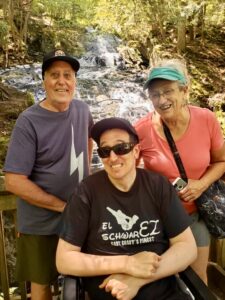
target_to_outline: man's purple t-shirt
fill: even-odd
[[[19,117],[13,130],[4,167],[4,172],[9,172],[26,175],[31,180],[48,193],[56,196],[65,201],[68,201],[72,195],[76,186],[82,179],[88,175],[88,139],[93,121],[89,110],[88,105],[78,100],[74,100],[70,103],[69,110],[62,112],[54,112],[44,109],[38,104],[33,105],[24,111]],[[23,233],[43,235],[56,234],[59,232],[61,214],[53,211],[32,205],[22,199],[18,199],[18,207],[17,211],[18,217],[18,230]]]

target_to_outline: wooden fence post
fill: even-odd
[[[9,288],[8,273],[6,256],[5,247],[4,237],[4,233],[3,218],[2,211],[0,211],[0,263],[1,275],[1,279],[2,289],[4,297],[5,300],[9,300],[10,299],[9,294]]]

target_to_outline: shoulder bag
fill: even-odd
[[[195,201],[200,215],[204,221],[209,231],[214,237],[218,238],[225,238],[225,182],[220,179],[210,185],[208,189],[202,193],[200,197]],[[181,178],[187,182],[187,176],[181,159],[175,143],[168,127],[163,122],[163,127],[166,138],[172,152],[178,168],[180,173]]]

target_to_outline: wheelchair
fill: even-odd
[[[188,268],[181,272],[177,275],[177,279],[178,285],[183,292],[189,295],[190,300],[217,300],[217,298],[193,270],[190,266]],[[64,279],[62,291],[62,300],[89,300],[88,296],[85,293],[83,286],[82,279],[79,277],[69,276],[65,276]]]

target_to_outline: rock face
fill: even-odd
[[[11,134],[12,129],[19,114],[25,109],[33,103],[34,103],[33,96],[29,93],[20,91],[13,87],[11,87],[0,82],[0,139],[0,174],[2,173],[2,169],[7,149],[7,145]]]

